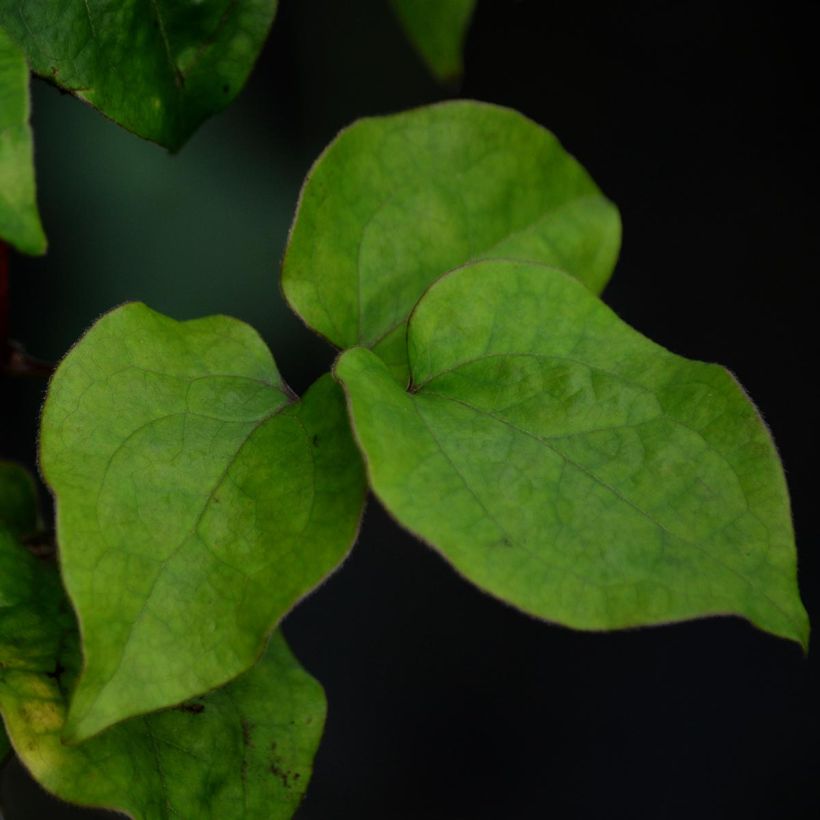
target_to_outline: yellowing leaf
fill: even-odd
[[[224,688],[170,710],[127,721],[76,747],[64,745],[61,738],[69,696],[80,662],[77,632],[55,568],[38,562],[14,542],[8,531],[0,529],[0,710],[18,757],[44,787],[62,799],[86,805],[119,810],[138,820],[172,817],[287,820],[295,812],[308,783],[325,716],[325,702],[321,687],[297,664],[280,635],[275,633],[261,661],[252,670]]]

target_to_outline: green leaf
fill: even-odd
[[[362,119],[340,134],[317,161],[304,184],[284,261],[282,283],[287,300],[308,325],[342,349],[360,345],[386,351],[397,377],[407,370],[403,331],[408,315],[425,289],[441,274],[468,261],[488,257],[516,258],[554,264],[574,274],[597,293],[603,288],[615,263],[620,241],[620,223],[616,208],[605,199],[583,168],[561,146],[551,133],[512,110],[475,102],[450,102],[387,117]]]
[[[796,560],[786,483],[772,440],[757,411],[732,376],[719,366],[686,360],[664,350],[627,326],[578,282],[553,269],[527,263],[485,261],[443,276],[419,302],[408,328],[412,383],[408,393],[401,389],[378,358],[366,349],[352,349],[340,358],[335,369],[347,391],[355,432],[366,457],[372,488],[400,522],[436,548],[461,573],[483,589],[533,615],[580,629],[612,629],[720,614],[739,614],[766,631],[806,644],[809,626],[796,586]]]
[[[254,663],[274,625],[345,558],[357,533],[365,487],[361,461],[351,438],[341,390],[327,373],[296,403],[281,379],[269,352],[254,330],[232,318],[216,317],[179,323],[138,304],[129,304],[103,317],[62,362],[50,386],[41,431],[41,465],[58,504],[57,531],[64,581],[81,623],[85,663],[65,729],[67,740],[77,742],[124,718],[177,703],[231,680]]]
[[[199,0],[195,2],[173,2],[169,0],[124,0],[114,3],[107,0],[0,0],[0,23],[26,53],[33,70],[99,109],[102,113],[138,135],[176,151],[206,118],[226,107],[242,88],[264,43],[277,9],[277,0]]]
[[[33,144],[30,126],[29,73],[23,54],[0,27],[0,241],[5,240],[22,252],[30,254],[43,254],[46,250],[46,241],[37,208],[33,156]]]
[[[16,536],[20,537],[34,533],[38,528],[39,520],[36,485],[27,471],[15,463],[0,460],[0,527],[4,527]]]
[[[307,786],[325,715],[325,701],[321,687],[297,663],[277,632],[258,666],[226,687],[178,708],[125,722],[75,748],[61,742],[68,697],[80,663],[79,638],[55,569],[40,563],[14,543],[8,532],[0,530],[0,709],[18,756],[42,785],[57,796],[73,802],[127,812],[133,818],[203,817],[242,818],[262,817],[285,820],[293,815]]]
[[[457,80],[463,72],[462,53],[464,41],[476,4],[476,0],[391,0],[391,4],[407,35],[433,74],[441,81],[449,82]]]

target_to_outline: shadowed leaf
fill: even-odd
[[[24,468],[12,462],[0,460],[0,525],[18,537],[31,534],[37,529],[39,522],[36,487],[32,478]]]
[[[29,73],[23,53],[0,27],[0,241],[5,240],[22,252],[30,254],[43,254],[46,250],[46,240],[41,224],[36,202],[32,136],[29,124],[30,109],[29,96]]]
[[[450,82],[458,79],[463,72],[462,55],[464,41],[477,0],[391,0],[391,4],[407,35],[433,74],[441,81]]]
[[[264,818],[286,820],[292,816],[306,788],[324,720],[325,704],[322,688],[295,662],[279,632],[274,635],[261,661],[252,670],[222,689],[177,708],[127,721],[74,748],[61,741],[69,694],[80,664],[79,636],[55,568],[38,562],[15,543],[7,531],[0,529],[0,708],[16,752],[33,776],[57,797],[84,805],[116,809],[140,820],[175,817]]]
[[[59,0],[0,0],[0,23],[24,50],[34,71],[80,97],[133,133],[176,151],[205,119],[225,107],[243,86],[267,36],[277,8],[277,0],[200,0],[192,3],[169,0]]]

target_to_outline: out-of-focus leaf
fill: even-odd
[[[260,662],[252,670],[224,688],[170,710],[129,720],[74,748],[61,740],[70,695],[80,663],[79,639],[72,614],[62,592],[55,567],[42,564],[17,545],[7,530],[0,529],[0,710],[18,757],[44,787],[62,799],[86,805],[115,809],[139,820],[169,817],[286,820],[294,813],[308,784],[313,759],[321,734],[326,710],[323,690],[298,664],[277,632]]]
[[[31,534],[37,529],[39,521],[36,486],[30,474],[21,466],[12,462],[0,461],[0,525],[18,537]]]
[[[433,74],[440,80],[447,82],[458,79],[463,72],[463,44],[476,4],[476,0],[391,0],[391,4],[407,35]]]
[[[30,125],[29,74],[24,55],[0,27],[0,241],[5,240],[22,252],[30,254],[43,254],[46,249],[46,242],[37,207],[33,155],[33,143]]]
[[[206,118],[224,108],[242,88],[262,47],[276,12],[277,0],[200,0],[184,2],[169,0],[0,0],[0,23],[25,52],[33,70],[99,109],[102,113],[138,135],[176,151]]]

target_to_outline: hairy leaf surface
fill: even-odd
[[[551,133],[512,110],[474,102],[450,102],[387,117],[363,119],[341,133],[317,161],[304,184],[284,261],[281,283],[288,301],[305,322],[341,349],[359,345],[377,349],[398,376],[406,371],[405,322],[422,292],[441,274],[468,261],[486,257],[518,258],[553,264],[573,274],[595,292],[601,291],[615,264],[620,241],[619,215],[578,162],[566,153]]]
[[[33,69],[138,135],[176,150],[205,119],[225,107],[243,86],[267,36],[277,8],[277,0],[200,0],[191,3],[172,0],[24,0],[0,0],[0,23],[24,50]]]
[[[0,711],[18,756],[40,783],[59,798],[86,805],[116,809],[138,819],[171,818],[291,818],[306,788],[324,722],[325,704],[322,688],[298,664],[277,631],[260,662],[250,671],[224,688],[171,710],[129,720],[74,748],[61,742],[68,698],[80,664],[79,635],[55,568],[42,564],[16,544],[8,531],[0,528]]]
[[[408,328],[412,382],[408,393],[401,389],[375,354],[359,347],[344,354],[335,368],[348,393],[355,432],[367,460],[372,488],[401,523],[437,548],[459,571],[483,589],[536,616],[583,629],[612,629],[725,613],[740,614],[764,630],[806,644],[809,624],[796,587],[796,561],[786,484],[775,448],[757,411],[732,376],[720,366],[691,361],[669,353],[627,326],[578,282],[554,269],[526,263],[485,261],[443,276],[420,301]]]
[[[259,655],[267,634],[288,610],[341,562],[355,539],[363,502],[364,480],[360,457],[351,439],[340,389],[327,374],[297,403],[282,382],[269,351],[253,330],[239,321],[219,316],[180,324],[136,303],[104,316],[64,360],[53,379],[45,406],[41,437],[41,465],[58,503],[57,529],[64,580],[80,621],[85,662],[66,727],[67,739],[77,742],[124,718],[183,701],[226,682],[248,668]]]
[[[41,224],[36,202],[32,136],[30,127],[29,72],[23,53],[0,27],[0,240],[5,240],[22,252],[30,254],[43,254],[46,249],[46,240]]]
[[[477,0],[391,0],[391,4],[411,41],[434,75],[442,81],[452,81],[458,79],[463,72],[462,55],[464,41]]]

